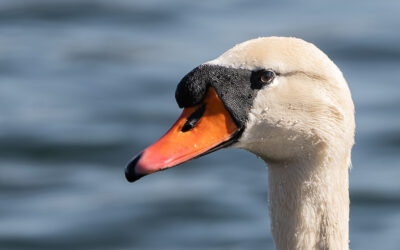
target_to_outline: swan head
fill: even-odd
[[[296,38],[278,37],[269,37],[250,40],[235,46],[216,59],[200,65],[187,74],[179,83],[176,92],[177,103],[184,110],[180,118],[161,139],[134,158],[126,169],[126,176],[129,181],[134,181],[147,174],[168,168],[224,147],[236,147],[248,150],[270,163],[305,159],[319,154],[330,148],[336,148],[331,154],[349,157],[354,135],[354,107],[347,84],[340,70],[322,51],[312,44]]]

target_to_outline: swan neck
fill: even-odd
[[[320,160],[274,164],[269,164],[269,201],[272,232],[277,249],[348,249],[349,196],[348,189],[348,169],[349,157],[342,162],[329,159],[327,157]]]

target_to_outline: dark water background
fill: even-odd
[[[242,0],[199,1],[125,0],[104,1],[76,0],[0,0],[0,249],[167,249],[273,249],[267,206],[267,172],[264,163],[251,154],[240,150],[223,150],[174,169],[155,174],[138,183],[126,183],[123,173],[126,162],[135,154],[162,135],[180,113],[174,99],[175,86],[182,76],[197,65],[214,58],[237,43],[256,37],[273,35],[296,36],[314,43],[328,54],[342,70],[349,83],[356,106],[357,132],[351,174],[351,209],[350,236],[352,249],[400,249],[400,1],[335,1],[331,3]]]

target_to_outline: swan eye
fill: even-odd
[[[272,82],[276,75],[274,71],[268,70],[261,72],[260,78],[260,82],[264,84],[268,84]]]

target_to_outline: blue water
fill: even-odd
[[[250,153],[232,149],[220,151],[170,170],[154,174],[134,184],[126,183],[123,170],[130,158],[165,132],[180,113],[174,99],[175,87],[182,76],[196,66],[217,56],[235,44],[255,37],[275,35],[296,36],[314,43],[328,54],[342,70],[351,88],[356,108],[357,131],[350,176],[351,202],[350,237],[352,249],[400,249],[400,31],[400,1],[338,1],[323,4],[316,0],[303,2],[244,0],[199,1],[123,0],[106,1],[74,0],[1,0],[0,5],[0,249],[164,249],[273,249],[267,206],[267,172],[264,163]]]

